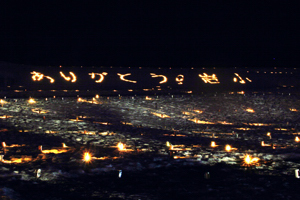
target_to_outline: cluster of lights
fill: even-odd
[[[152,112],[152,114],[158,117],[163,118],[169,118],[171,117],[165,114]]]
[[[205,83],[214,84],[219,84],[218,78],[217,78],[216,74],[209,75],[206,73],[202,73],[204,74],[199,74],[199,76]],[[48,76],[45,76],[43,73],[39,72],[33,71],[31,72],[32,76],[32,80],[35,81],[40,81],[44,79],[44,78],[49,79],[50,83],[54,83],[55,81],[52,77]],[[108,73],[106,72],[99,73],[93,72],[87,74],[92,78],[90,79],[96,79],[95,82],[97,83],[101,83],[104,81],[105,77]],[[74,72],[69,72],[69,76],[65,75],[61,70],[60,72],[60,76],[65,80],[69,82],[75,83],[77,81],[77,77]],[[122,73],[117,73],[117,74],[120,78],[121,82],[122,81],[133,83],[137,83],[137,81],[124,78],[131,75],[131,73],[121,74]],[[162,74],[158,75],[154,73],[150,73],[151,77],[154,78],[162,78],[162,80],[158,83],[161,84],[167,83],[168,79],[167,76],[163,75]],[[246,82],[238,73],[234,73],[235,77],[233,79],[234,82],[238,82],[242,84],[245,84]],[[175,81],[176,81],[178,85],[182,85],[184,80],[184,74],[180,74],[175,77]],[[252,82],[252,80],[247,77],[245,78],[248,82]],[[99,76],[98,80],[96,77]]]
[[[206,83],[213,84],[219,84],[220,82],[218,80],[217,76],[215,74],[209,75],[208,75],[205,73],[202,74],[204,75],[200,74],[199,73],[199,77]]]
[[[34,71],[30,73],[32,74],[32,80],[35,81],[40,81],[44,78],[46,78],[50,80],[50,83],[54,83],[55,81],[52,77],[48,76],[46,76],[43,74],[39,72]]]
[[[175,79],[178,84],[178,85],[182,85],[184,80],[184,75],[180,74],[179,74]]]
[[[160,84],[163,84],[167,82],[167,80],[168,80],[166,76],[162,75],[157,75],[154,73],[150,73],[150,74],[152,78],[156,78],[160,77],[164,79],[158,83]]]
[[[37,102],[32,98],[31,97],[28,101],[29,104],[35,104]]]
[[[137,81],[129,80],[130,79],[125,79],[124,77],[132,75],[130,74],[132,73],[123,74],[117,73],[117,75],[121,78],[119,79],[126,82],[137,83]]]
[[[247,154],[244,158],[244,164],[242,165],[247,166],[248,166],[248,167],[252,165],[257,165],[260,159],[257,157],[253,157]]]
[[[93,80],[94,78],[95,80],[97,74],[99,77],[99,79],[94,82],[98,83],[102,83],[104,79],[104,75],[105,77],[108,73],[107,72],[97,73],[91,72],[93,73],[89,73],[89,74]]]
[[[246,82],[238,73],[234,73],[235,76],[237,76],[233,78],[233,81],[236,82],[238,81],[239,78],[239,83],[244,84],[246,84]],[[247,77],[246,78],[246,79],[248,82],[252,82],[252,80]]]
[[[70,76],[65,76],[65,75],[61,70],[60,73],[61,77],[62,77],[67,81],[72,81],[70,82],[75,83],[77,81],[77,77],[76,76],[73,72],[69,72]]]

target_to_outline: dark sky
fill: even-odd
[[[293,4],[288,1],[265,1],[261,4],[257,1],[240,1],[240,3],[228,3],[229,1],[115,1],[68,1],[64,3],[57,1],[25,1],[1,1],[0,6],[0,61],[46,66],[50,65],[85,66],[180,67],[193,67],[210,66],[221,67],[232,66],[269,66],[298,67],[299,47],[299,21],[297,4]]]

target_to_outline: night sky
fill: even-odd
[[[107,66],[142,67],[212,67],[268,67],[272,66],[291,67],[298,67],[299,43],[300,32],[299,26],[298,7],[290,1],[278,1],[279,3],[272,1],[238,1],[241,3],[229,3],[225,1],[110,1],[67,1],[63,3],[59,1],[8,1],[1,1],[0,6],[0,61],[20,64],[42,66]]]

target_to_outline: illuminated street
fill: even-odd
[[[236,92],[218,94],[151,96],[131,96],[76,98],[56,98],[6,99],[1,100],[1,143],[1,180],[5,180],[23,199],[41,199],[29,190],[41,189],[47,195],[63,199],[74,191],[78,198],[153,199],[163,199],[204,194],[216,199],[214,192],[220,192],[234,199],[240,194],[253,193],[259,198],[270,196],[281,199],[286,192],[291,198],[296,196],[292,191],[298,181],[296,170],[300,168],[299,135],[298,127],[300,104],[299,96],[292,94],[267,94]],[[51,188],[60,187],[61,183],[65,186],[60,188],[65,194],[51,194]],[[152,184],[161,186],[161,190],[155,194]],[[279,188],[271,194],[268,184]],[[105,180],[105,184],[100,183],[96,177]],[[245,191],[236,190],[243,185]],[[229,180],[230,187],[224,182]]]

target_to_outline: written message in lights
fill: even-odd
[[[220,84],[220,83],[216,74],[212,74],[202,73],[203,74],[198,74],[198,75],[204,83],[213,84]],[[40,72],[32,71],[34,72],[31,72],[32,76],[31,77],[33,81],[37,81],[38,82],[43,80],[44,78],[49,80],[51,82],[49,83],[54,83],[55,79]],[[100,83],[104,82],[105,78],[108,74],[107,72],[98,73],[92,72],[88,74],[91,79],[95,81],[95,83]],[[66,75],[61,70],[59,73],[61,78],[66,81],[68,82],[75,83],[77,82],[77,77],[75,73],[73,72],[68,72],[68,75]],[[122,73],[117,73],[117,75],[121,81],[132,83],[137,83],[137,81],[135,80],[130,79],[131,73],[121,74]],[[158,82],[160,84],[164,84],[168,82],[168,79],[166,75],[160,74],[150,73],[151,78],[159,78],[163,79]],[[246,82],[239,74],[235,73],[234,74],[233,82],[242,84],[246,84]],[[180,74],[176,76],[175,80],[178,85],[182,85],[184,81],[184,75]],[[248,82],[252,82],[252,80],[247,77],[245,78]]]

